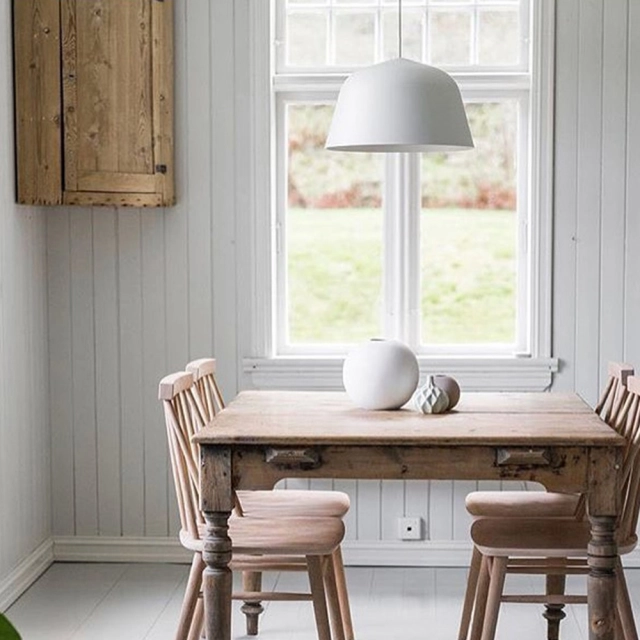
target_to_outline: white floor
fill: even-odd
[[[173,640],[187,574],[185,565],[135,564],[59,564],[53,565],[6,613],[26,640]],[[348,568],[347,573],[357,640],[455,640],[466,575],[463,569],[393,568]],[[261,619],[260,637],[264,640],[316,640],[311,604],[303,603],[268,603]],[[503,605],[498,631],[499,639],[542,640],[546,637],[540,605]],[[568,615],[561,625],[562,640],[586,639],[586,607],[567,607]],[[304,574],[272,574],[265,577],[265,583],[289,590],[306,588]],[[636,610],[640,612],[640,570],[628,570],[628,582]],[[507,585],[521,593],[534,587],[533,577],[509,575]],[[239,602],[234,609],[234,638],[244,638],[244,617],[239,611]],[[584,591],[584,580],[576,579],[571,585],[575,592]]]

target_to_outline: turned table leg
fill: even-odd
[[[231,541],[228,535],[228,519],[231,512],[205,512],[205,517],[207,524],[207,534],[203,544],[203,558],[207,566],[203,574],[203,592],[205,607],[205,621],[206,639],[211,640],[231,640],[231,615],[232,573],[229,567],[232,553]]]
[[[589,569],[588,584],[589,640],[615,640],[616,583],[617,545],[614,537],[616,518],[608,516],[590,516],[591,526],[591,538],[588,548],[588,561]]]
[[[206,535],[203,541],[202,557],[206,564],[203,574],[203,594],[205,614],[205,631],[207,640],[231,640],[231,616],[232,574],[229,564],[232,558],[232,542],[228,534],[228,521],[234,505],[232,484],[231,461],[231,449],[205,445],[200,448],[201,459],[200,472],[200,506],[206,520]]]

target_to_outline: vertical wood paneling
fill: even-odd
[[[120,373],[121,449],[120,453],[121,467],[122,535],[138,536],[145,535],[144,516],[145,511],[144,496],[145,477],[144,450],[143,393],[142,330],[142,311],[141,216],[139,212],[123,211],[118,213],[118,235],[120,342]]]
[[[216,196],[212,204],[213,234],[213,304],[214,343],[216,348],[216,356],[221,366],[220,381],[224,397],[230,397],[235,393],[238,378],[237,361],[237,341],[236,288],[228,284],[236,279],[236,224],[234,190],[230,185],[235,185],[235,147],[237,122],[233,97],[235,90],[235,53],[240,54],[240,33],[236,41],[236,25],[234,21],[235,2],[231,0],[221,0],[211,4],[211,27],[218,25],[217,32],[225,36],[213,39],[211,48],[213,97],[211,106],[212,136],[211,140],[212,158],[212,189]],[[242,32],[242,26],[238,22],[237,30]],[[229,100],[220,98],[229,95]]]
[[[97,478],[97,444],[95,402],[95,338],[94,325],[93,240],[91,210],[75,209],[70,215],[71,320],[72,362],[73,433],[76,535],[96,535],[98,531]]]
[[[357,538],[361,540],[373,541],[381,539],[381,488],[382,482],[375,480],[357,480],[357,501],[358,505],[357,516]]]
[[[164,266],[164,227],[162,218],[153,211],[145,211],[141,213],[142,221],[142,253],[143,349],[144,455],[145,534],[155,536],[168,535],[168,487],[167,476],[168,460],[163,413],[157,397],[158,380],[166,374],[165,353],[157,347],[166,343],[165,324],[159,321],[163,316],[165,305]]]
[[[118,322],[118,277],[117,244],[117,218],[114,210],[94,209],[93,214],[93,265],[94,273],[96,402],[97,459],[98,491],[98,515],[99,531],[101,535],[120,535],[121,529],[120,458],[120,405],[119,382],[120,362]]]
[[[381,540],[398,540],[398,535],[397,520],[405,515],[404,503],[405,501],[405,482],[400,480],[381,482],[381,504],[380,508],[381,520]]]
[[[454,483],[450,481],[430,481],[429,508],[429,516],[428,539],[433,540],[449,540],[453,539],[453,487]]]
[[[575,379],[576,262],[577,172],[577,138],[578,122],[576,116],[578,105],[577,99],[578,75],[578,31],[580,4],[573,0],[558,0],[556,11],[556,43],[555,138],[554,255],[553,278],[554,289],[552,331],[553,354],[561,359],[561,369],[554,381],[554,388],[560,390],[574,390]]]
[[[212,287],[211,184],[212,170],[211,123],[209,110],[195,107],[204,104],[208,106],[209,95],[203,96],[203,90],[208,90],[211,76],[211,62],[210,13],[213,3],[208,0],[190,0],[186,34],[187,50],[187,103],[193,106],[186,124],[186,138],[188,150],[188,174],[186,178],[187,188],[185,194],[189,212],[188,242],[189,334],[190,339],[189,348],[190,357],[196,358],[212,353],[213,343]]]
[[[49,370],[53,509],[53,530],[56,535],[73,535],[75,531],[75,499],[73,425],[72,360],[71,335],[71,296],[69,212],[57,211],[47,217],[48,322],[49,326]]]
[[[640,368],[640,289],[638,278],[640,271],[640,100],[640,5],[634,0],[629,0],[628,33],[628,62],[627,149],[627,209],[626,232],[625,297],[624,322],[625,338],[625,358]]]
[[[603,29],[603,95],[607,97],[602,103],[602,159],[601,267],[600,326],[600,377],[598,386],[602,387],[608,361],[623,360],[624,344],[623,323],[619,314],[610,312],[614,309],[624,309],[624,251],[619,249],[625,246],[626,190],[627,53],[628,45],[627,35],[628,0],[621,0],[613,3],[605,3]]]
[[[604,0],[588,0],[580,3],[580,12],[578,54],[579,58],[578,75],[578,158],[577,201],[576,316],[576,388],[589,402],[596,403],[598,394],[599,342],[600,249],[602,140],[603,10]]]

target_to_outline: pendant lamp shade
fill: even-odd
[[[460,92],[456,83],[447,73],[437,68],[402,58],[398,58],[368,67],[354,73],[346,80],[340,92],[325,148],[332,150],[369,152],[445,152],[473,148],[473,142]]]

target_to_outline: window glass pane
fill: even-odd
[[[425,15],[424,11],[415,11],[403,11],[403,16],[402,25],[403,29],[402,48],[403,57],[419,61],[423,61],[423,39]],[[386,60],[398,57],[398,16],[397,12],[385,12],[383,15],[383,59]]]
[[[291,66],[309,67],[326,65],[327,31],[327,18],[325,13],[296,12],[288,15],[287,20],[287,64]]]
[[[470,63],[471,41],[471,13],[464,11],[433,11],[430,15],[430,21],[429,38],[431,63],[435,65],[465,65]]]
[[[335,60],[337,65],[365,65],[374,63],[375,51],[375,15],[371,13],[335,13]]]
[[[520,60],[520,39],[519,16],[518,12],[513,10],[500,11],[488,10],[479,12],[478,39],[478,62],[482,65],[492,65],[501,66],[518,64]]]
[[[499,102],[467,105],[467,110],[476,148],[447,155],[422,155],[421,269],[422,343],[429,344],[516,343],[516,303],[517,191],[516,166],[518,106],[516,101]]]
[[[325,151],[324,146],[333,110],[331,105],[292,104],[287,107],[288,158],[286,228],[286,270],[288,286],[287,319],[289,344],[340,343],[355,342],[381,335],[382,265],[381,155]]]

